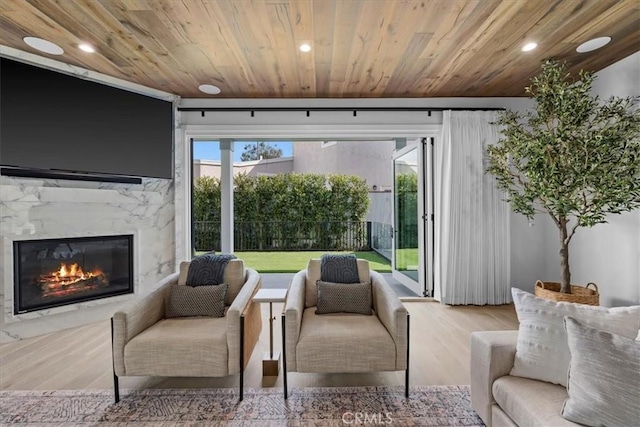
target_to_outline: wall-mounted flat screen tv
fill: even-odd
[[[147,96],[5,58],[0,58],[0,165],[15,168],[141,177],[150,177],[171,179],[173,175],[173,106],[171,102]]]

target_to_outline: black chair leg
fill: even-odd
[[[118,376],[117,376],[114,371],[113,377],[114,383],[114,391],[115,403],[117,403],[120,401],[119,390],[119,381]]]
[[[406,360],[405,383],[405,397],[408,398],[409,396],[409,370],[410,350],[409,346],[410,332],[409,334],[410,328],[410,316],[407,312],[407,351]]]
[[[287,378],[286,355],[286,346],[285,341],[286,343],[285,326],[285,317],[283,313],[282,320],[282,344],[283,350],[282,354],[283,362],[283,379],[284,397],[285,401],[288,397],[287,382]]]
[[[408,398],[409,396],[409,369],[406,370],[405,385],[405,397]]]
[[[286,371],[283,371],[283,381],[284,395],[284,399],[286,400],[288,399],[287,380],[287,375]]]
[[[243,395],[244,373],[244,322],[245,319],[243,314],[240,318],[241,327],[240,334],[240,363],[239,386],[239,401],[241,402],[243,399]]]
[[[112,349],[112,365],[113,373],[114,387],[114,391],[115,403],[118,403],[120,401],[119,390],[119,381],[118,377],[115,372],[114,352],[113,350],[114,332],[113,319],[112,317],[110,323],[111,327],[111,331]]]

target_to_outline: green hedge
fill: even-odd
[[[407,173],[396,173],[395,177],[396,209],[398,233],[396,235],[398,239],[396,249],[413,248],[418,248],[418,213],[417,209],[418,203],[418,189],[417,174],[411,172]]]
[[[364,220],[369,207],[368,189],[365,180],[357,176],[288,173],[269,176],[250,176],[243,173],[234,177],[234,222],[245,224],[239,232],[244,236],[235,236],[244,240],[261,242],[270,247],[269,239],[278,239],[280,247],[295,247],[302,239],[318,235],[318,226],[323,227],[322,236],[331,235],[337,248],[341,239],[348,233],[352,236],[353,230],[349,223]],[[202,177],[197,179],[194,185],[194,221],[220,222],[220,182],[216,177]],[[366,230],[362,230],[363,236],[356,236],[357,240],[366,241]]]

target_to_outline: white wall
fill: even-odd
[[[378,191],[391,189],[393,183],[391,159],[395,146],[395,141],[338,141],[332,144],[324,146],[322,141],[296,141],[294,145],[294,172],[305,173],[336,174],[347,174],[356,175],[364,179],[367,183],[369,190],[373,190],[374,184]]]
[[[551,280],[546,278],[546,267],[549,254],[549,240],[556,237],[552,230],[556,228],[549,217],[541,215],[536,216],[533,222],[529,222],[527,218],[520,214],[511,212],[511,268],[512,286],[533,293],[536,280]]]
[[[234,163],[233,168],[233,172],[234,176],[243,173],[245,173],[250,176],[277,174],[292,172],[294,161],[293,157],[282,157],[284,158],[266,159]],[[195,159],[192,165],[194,181],[200,177],[206,176],[213,177],[220,179],[221,175],[221,161],[217,160],[205,160]]]
[[[607,306],[640,305],[640,209],[633,211],[618,215],[608,215],[608,224],[599,224],[592,228],[581,228],[577,230],[570,245],[570,264],[572,276],[572,283],[583,285],[589,282],[595,282],[599,288],[601,305]],[[591,92],[604,100],[612,96],[624,97],[629,96],[636,97],[640,95],[640,51],[598,72]],[[557,254],[559,247],[559,239],[554,225],[547,244],[546,279],[559,281],[560,273],[559,258]]]

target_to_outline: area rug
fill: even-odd
[[[471,408],[468,386],[419,386],[411,388],[410,397],[406,400],[403,387],[378,387],[298,388],[291,389],[288,401],[283,400],[282,388],[246,389],[243,402],[238,402],[236,389],[155,389],[122,391],[120,403],[114,404],[112,391],[103,390],[53,391],[0,391],[0,425],[59,426],[155,426],[159,427],[250,426],[278,427],[283,426],[304,427],[385,425],[400,426],[484,426]]]

